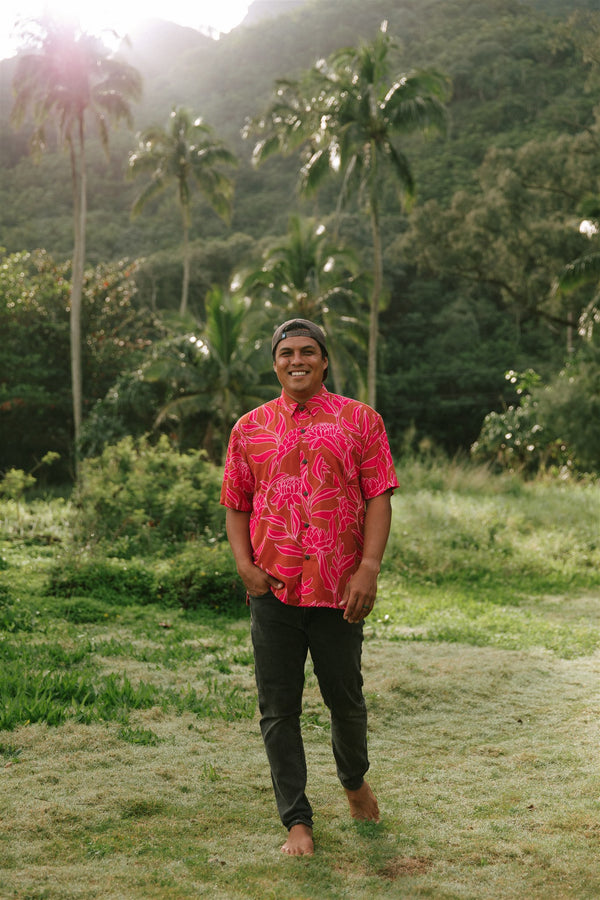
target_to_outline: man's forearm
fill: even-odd
[[[239,572],[249,566],[253,565],[253,551],[250,538],[250,512],[245,512],[227,508],[226,513],[226,529],[227,535],[236,564]]]
[[[363,553],[360,565],[348,582],[340,604],[344,611],[344,618],[351,623],[356,623],[365,619],[373,609],[377,592],[377,580],[391,525],[391,491],[367,501],[365,513]]]
[[[281,589],[284,585],[278,579],[270,575],[255,564],[253,550],[250,538],[250,512],[239,511],[228,508],[226,514],[226,531],[238,572],[249,594],[260,595],[272,588]]]
[[[361,565],[370,567],[378,573],[388,540],[391,524],[391,492],[389,491],[368,501],[366,505],[364,524],[364,539]]]

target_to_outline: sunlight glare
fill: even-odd
[[[107,0],[97,4],[82,4],[80,0],[4,0],[0,13],[0,58],[12,56],[21,43],[19,37],[27,20],[49,15],[55,19],[78,22],[83,30],[89,33],[100,35],[116,32],[120,36],[124,36],[139,23],[149,19],[161,19],[196,29],[215,37],[230,30],[242,21],[252,0],[196,0],[192,3],[187,0]]]
[[[589,220],[583,220],[579,226],[579,232],[589,238],[592,237],[598,233],[598,226],[593,222]]]

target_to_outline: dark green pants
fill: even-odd
[[[307,770],[300,724],[305,664],[309,651],[323,699],[331,714],[332,745],[338,776],[343,786],[351,791],[360,788],[369,765],[367,750],[367,712],[362,689],[361,658],[363,635],[362,623],[350,624],[343,619],[343,612],[337,609],[292,607],[280,602],[271,592],[262,597],[251,597],[252,635],[262,734],[267,754],[279,814],[286,828],[301,823],[312,826],[312,809],[305,793]]]

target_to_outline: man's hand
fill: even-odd
[[[273,588],[280,589],[284,587],[283,583],[254,564],[249,528],[250,512],[227,509],[226,514],[226,522],[227,534],[241,580],[251,596],[260,596],[265,594]]]
[[[351,623],[357,623],[364,620],[373,610],[377,589],[377,578],[379,571],[379,565],[363,561],[348,582],[340,605],[344,608],[344,619]]]
[[[249,564],[237,569],[249,595],[257,597],[262,596],[272,589],[281,589],[284,587],[283,583],[276,578],[270,575],[259,567],[253,564]]]

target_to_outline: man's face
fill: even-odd
[[[279,343],[276,348],[273,367],[279,381],[287,395],[298,402],[302,402],[308,400],[320,390],[328,363],[327,357],[323,356],[320,345],[312,338],[301,336],[287,337]]]

